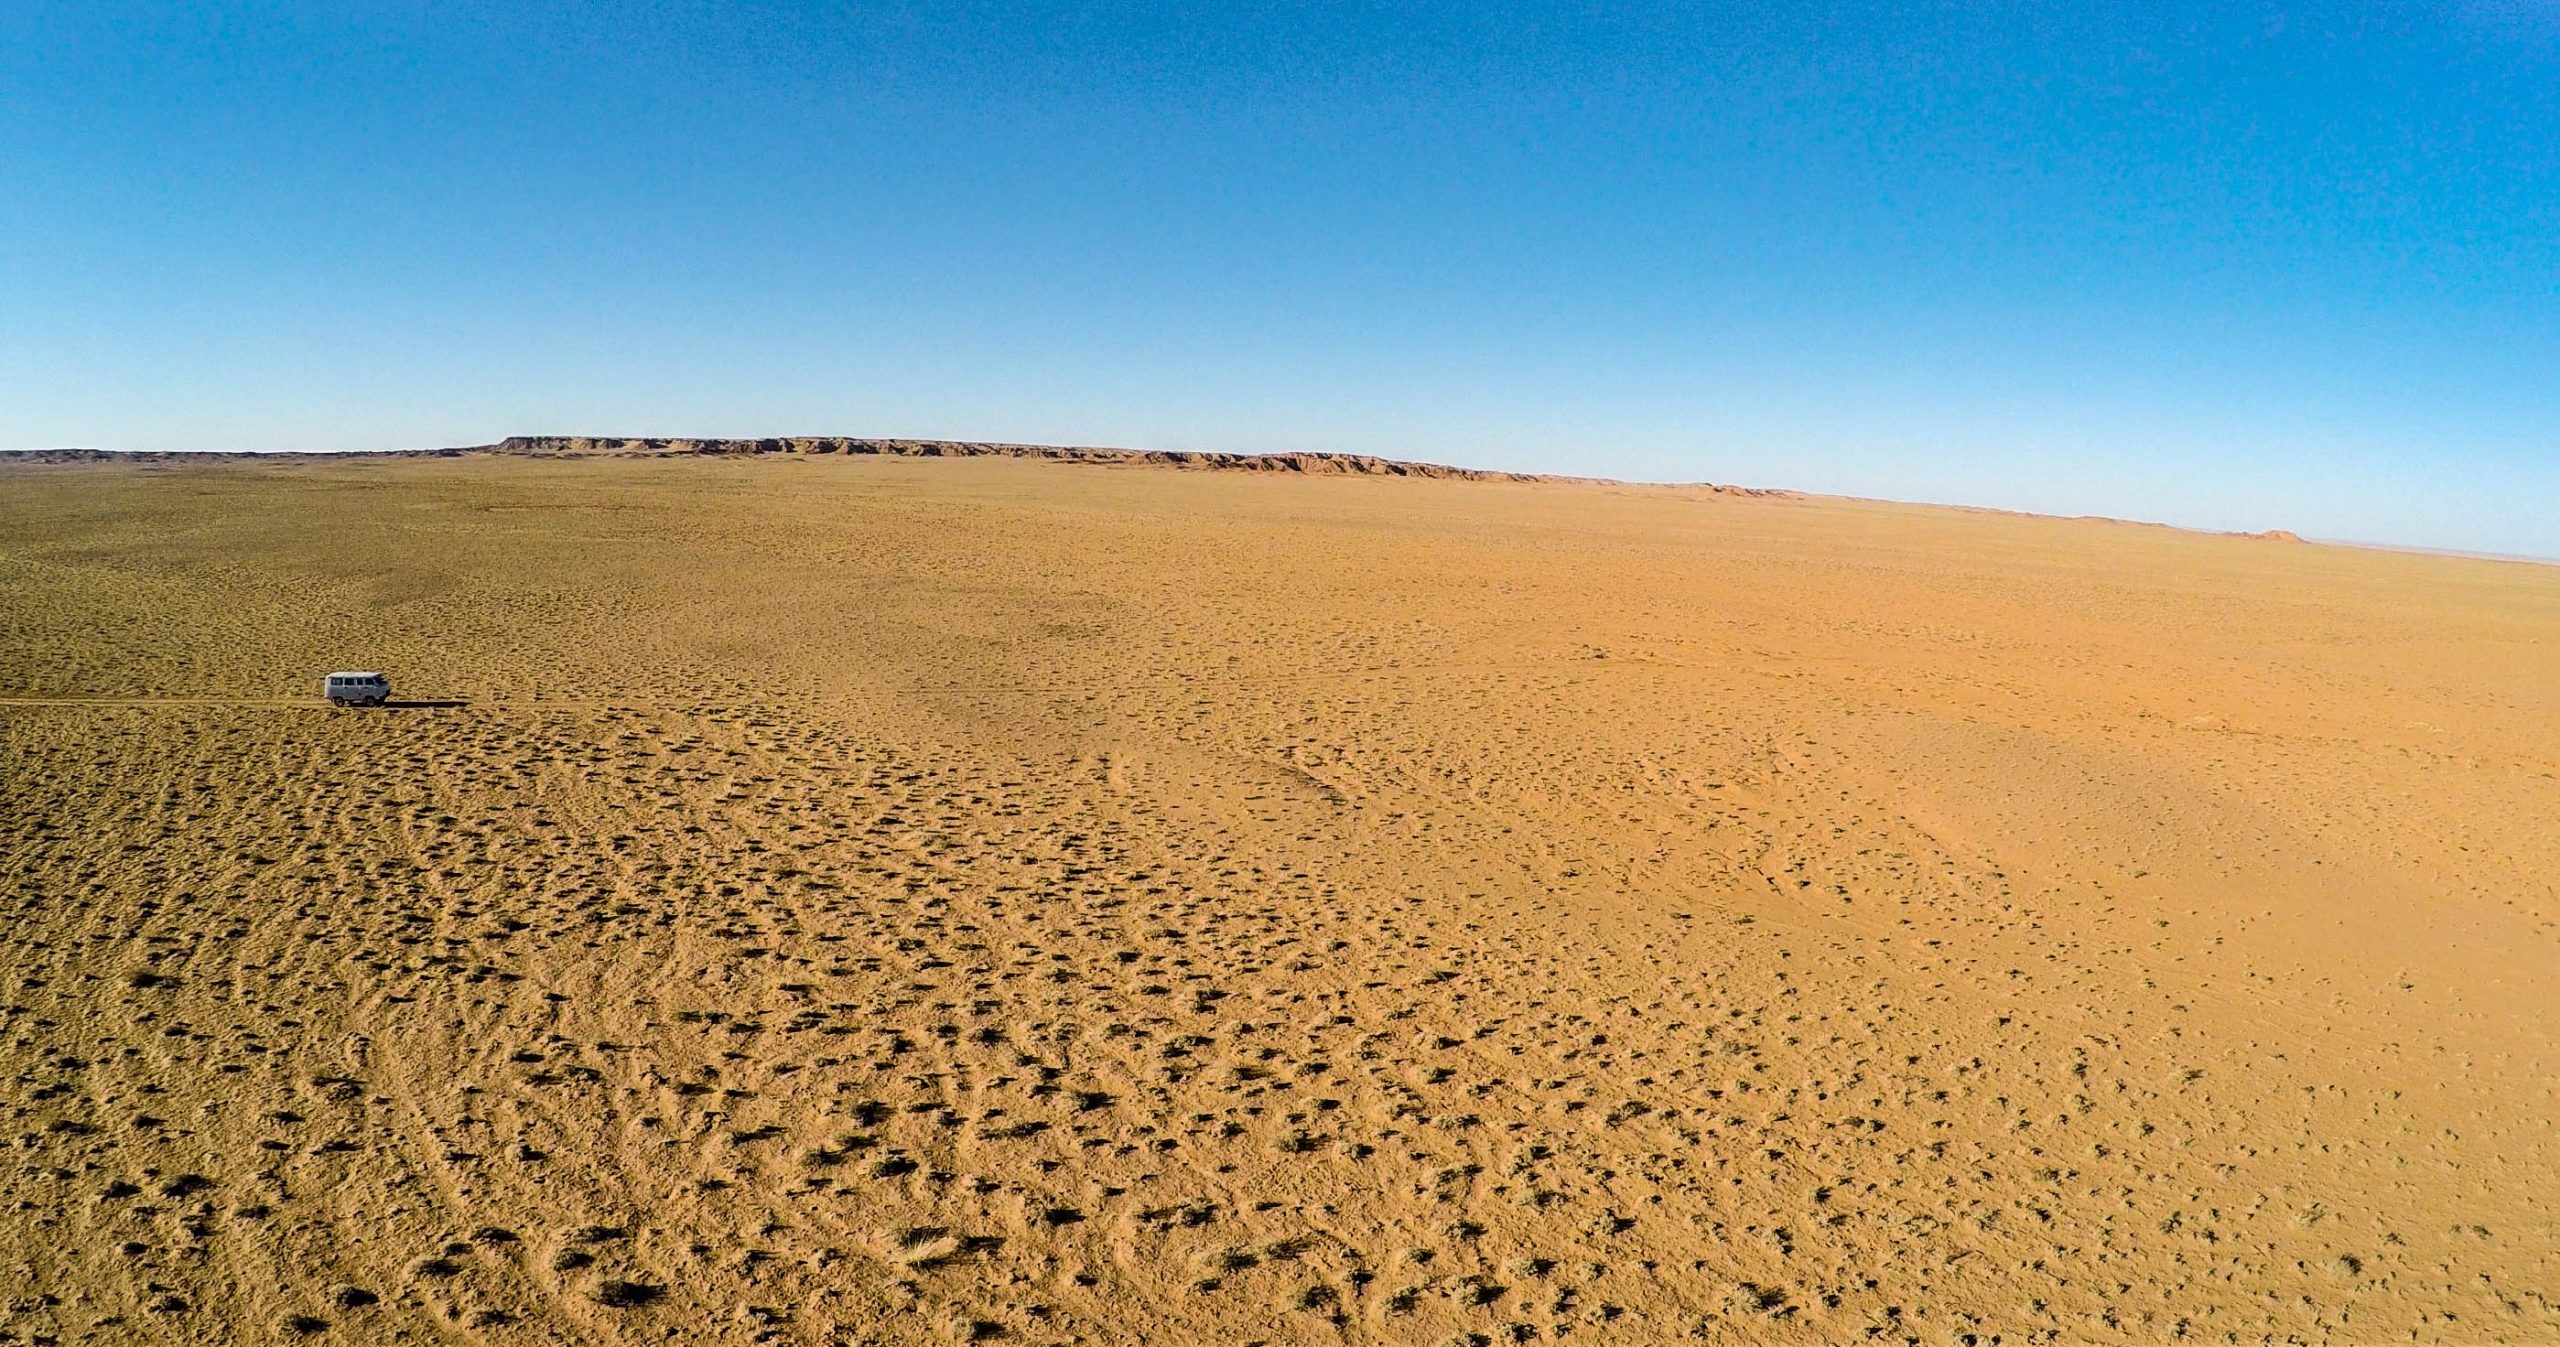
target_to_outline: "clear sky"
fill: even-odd
[[[439,446],[521,433],[909,435],[1251,451],[1314,449],[1650,479],[1711,480],[2555,556],[2560,542],[2560,0],[2342,4],[1226,3],[265,3],[0,3],[0,446],[311,449]]]

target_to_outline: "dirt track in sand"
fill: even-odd
[[[0,893],[11,937],[0,983],[11,1161],[0,1173],[0,1341],[1500,1342],[1505,1341],[2527,1341],[2560,1338],[2560,1047],[2560,570],[1966,512],[1594,484],[1204,474],[1002,460],[461,458],[374,462],[12,465],[0,481]],[[313,690],[332,667],[385,668],[406,708],[332,712]]]

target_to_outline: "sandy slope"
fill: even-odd
[[[0,477],[0,890],[10,1159],[0,1173],[0,1341],[774,1342],[2233,1341],[2560,1340],[2560,1046],[2560,570],[1957,512],[1604,486],[1228,476],[1006,461],[460,461],[16,468]],[[310,689],[336,666],[383,667],[417,707],[332,713]]]

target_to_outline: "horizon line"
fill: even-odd
[[[638,436],[539,434],[507,436],[488,443],[417,448],[295,449],[123,449],[73,445],[0,448],[0,462],[32,455],[73,455],[75,462],[119,458],[218,459],[459,457],[472,454],[533,457],[536,453],[507,446],[562,441],[648,445],[758,446],[736,452],[711,447],[661,456],[731,457],[807,451],[765,445],[826,444],[955,448],[974,452],[893,456],[936,457],[1012,456],[1045,458],[1050,461],[1175,466],[1188,462],[1250,470],[1245,464],[1280,464],[1299,459],[1368,466],[1361,475],[1431,476],[1511,482],[1700,489],[1753,496],[1809,498],[1951,510],[2070,522],[2091,522],[2168,529],[2191,534],[2540,566],[2560,566],[2560,557],[2299,534],[2289,529],[2231,530],[2095,513],[2063,513],[1940,500],[1848,494],[1692,480],[1625,479],[1582,474],[1475,467],[1330,450],[1229,451],[1144,449],[1120,446],[888,436],[794,435],[734,436]],[[613,457],[609,452],[548,455],[559,457]]]

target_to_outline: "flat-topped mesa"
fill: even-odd
[[[779,454],[917,457],[998,457],[1109,464],[1143,464],[1200,470],[1287,472],[1315,475],[1375,475],[1479,481],[1537,481],[1596,480],[1401,461],[1370,456],[1314,452],[1261,454],[1121,449],[1100,447],[848,437],[772,437],[729,439],[645,437],[515,436],[487,448],[487,452],[532,456],[587,457],[725,456]]]
[[[540,458],[634,458],[787,455],[833,455],[932,458],[995,457],[1103,465],[1143,465],[1189,470],[1395,477],[1483,482],[1620,484],[1613,479],[1466,468],[1361,455],[1306,451],[1257,454],[839,436],[735,438],[553,436],[511,436],[497,443],[433,449],[315,452],[187,451],[108,451],[72,448],[0,452],[0,464],[143,463],[176,464],[233,461],[299,462],[497,456]],[[1702,483],[1664,484],[1727,496],[1795,497],[1799,492]]]

